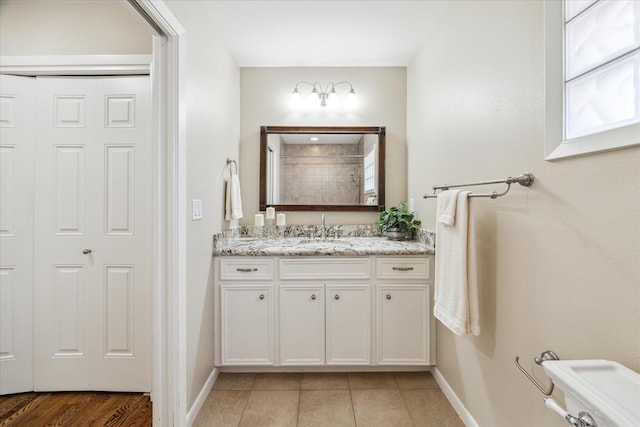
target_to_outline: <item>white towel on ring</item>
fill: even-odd
[[[234,174],[230,172],[230,175],[226,182],[225,201],[225,220],[229,221],[230,220],[239,219],[243,217],[242,202],[241,197],[240,184],[238,174]]]
[[[438,205],[443,201],[451,203],[450,198],[455,191],[454,216],[454,221],[452,225],[447,225],[439,220],[436,223],[437,249],[435,267],[434,316],[457,335],[463,336],[467,334],[479,335],[480,331],[474,236],[474,230],[470,207],[469,191],[449,190],[439,194],[437,201]],[[442,211],[442,206],[437,206],[438,216]]]

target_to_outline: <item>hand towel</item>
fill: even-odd
[[[235,174],[231,173],[226,183],[225,200],[225,220],[239,219],[243,217],[241,195],[239,178],[237,173]]]
[[[448,225],[438,220],[436,224],[437,248],[435,271],[435,289],[434,316],[457,335],[463,336],[467,334],[479,335],[480,331],[479,320],[478,299],[473,228],[470,206],[469,191],[458,191],[454,209],[454,225]],[[449,199],[451,195],[444,192],[438,195],[437,203],[452,203]],[[437,213],[443,212],[445,208],[437,207]]]
[[[480,336],[479,302],[478,293],[477,268],[476,259],[475,234],[475,225],[472,214],[472,208],[471,199],[467,198],[468,202],[468,228],[467,251],[467,278],[468,300],[468,317],[467,332],[476,336]]]
[[[462,190],[447,190],[438,194],[437,199],[437,221],[444,224],[449,225],[454,225],[455,221],[455,214],[457,202],[458,195]]]

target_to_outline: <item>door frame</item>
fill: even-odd
[[[0,57],[0,73],[22,75],[151,74],[152,94],[153,196],[153,259],[152,264],[153,302],[153,373],[152,388],[153,426],[187,426],[186,281],[186,223],[187,219],[186,196],[186,99],[185,85],[186,65],[186,31],[162,1],[142,0],[122,0],[123,4],[147,23],[154,33],[152,55],[112,55],[30,56]]]

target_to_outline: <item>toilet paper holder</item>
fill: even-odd
[[[546,396],[550,396],[552,393],[554,388],[554,384],[550,379],[550,386],[546,389],[530,374],[519,364],[519,356],[515,356],[515,363],[518,368],[527,378],[531,382],[537,387],[540,392]],[[552,360],[560,360],[558,356],[552,350],[547,350],[542,353],[540,357],[535,357],[534,361],[537,365],[542,366],[543,361]]]

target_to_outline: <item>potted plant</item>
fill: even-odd
[[[385,211],[381,212],[379,218],[376,222],[382,234],[393,240],[403,240],[413,238],[416,230],[420,229],[421,221],[414,218],[414,214],[407,209],[407,201],[403,201],[397,206],[391,207]]]

